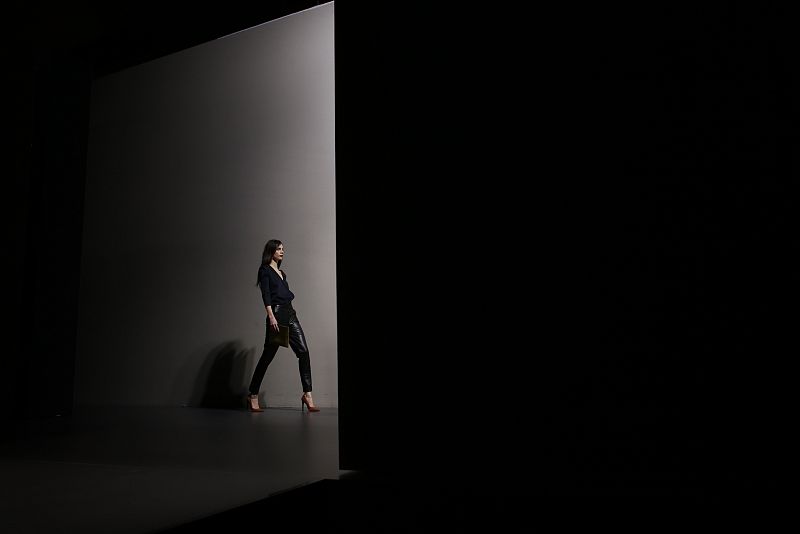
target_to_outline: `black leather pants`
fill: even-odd
[[[312,378],[309,352],[305,336],[295,311],[290,304],[273,306],[273,313],[280,324],[289,324],[289,343],[290,347],[298,359],[299,371],[303,392],[312,392]],[[273,359],[280,345],[269,343],[269,336],[270,323],[267,317],[264,349],[254,371],[249,388],[250,394],[257,395],[267,368]]]

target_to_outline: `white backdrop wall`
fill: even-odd
[[[316,403],[323,407],[337,406],[337,328],[336,317],[333,2],[298,13],[98,79],[93,84],[84,220],[75,404],[234,406],[240,404],[264,341],[266,315],[255,279],[263,247],[270,237],[284,240],[286,255],[283,266],[296,297],[294,303],[309,342]],[[262,383],[262,400],[273,406],[298,406],[301,389],[296,358],[289,348],[280,348]]]

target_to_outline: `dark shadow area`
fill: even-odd
[[[173,528],[158,531],[162,534],[184,534],[230,530],[250,531],[266,524],[271,528],[290,528],[300,523],[306,528],[338,533],[437,532],[446,533],[531,531],[535,525],[549,525],[552,520],[562,527],[573,525],[590,525],[606,514],[616,516],[613,523],[618,527],[635,523],[640,511],[629,507],[639,505],[671,508],[692,507],[702,502],[692,495],[661,489],[649,488],[644,483],[638,488],[620,488],[603,484],[601,480],[577,493],[572,486],[567,494],[554,487],[547,491],[523,492],[508,486],[479,486],[432,478],[429,473],[409,472],[404,475],[384,478],[353,471],[336,479],[325,479],[280,493],[259,501]],[[536,479],[520,479],[520,485],[536,485]],[[626,506],[627,512],[621,517],[614,511]]]
[[[388,480],[368,479],[360,474],[352,478],[326,479],[275,495],[262,500],[178,527],[160,531],[164,534],[182,534],[234,530],[249,531],[265,524],[272,528],[290,528],[299,524],[304,528],[338,533],[361,532],[472,532],[501,527],[512,528],[519,517],[519,504],[512,495],[484,495],[473,493],[469,489],[441,487],[419,484],[404,484],[395,479]]]
[[[17,329],[12,338],[17,346],[0,357],[13,362],[14,372],[2,376],[7,394],[12,392],[15,398],[4,408],[11,407],[14,417],[50,417],[69,414],[73,410],[76,341],[84,183],[85,176],[90,88],[90,66],[86,59],[64,50],[39,51],[25,67],[32,69],[19,77],[9,93],[13,102],[10,107],[25,110],[30,127],[16,132],[24,146],[14,153],[14,169],[5,176],[28,182],[24,194],[7,197],[14,203],[28,206],[13,224],[25,239],[25,246],[8,254],[24,261],[24,271],[14,278],[19,299],[7,313],[19,317]],[[53,259],[58,258],[58,283],[53,283]],[[56,314],[50,305],[55,301],[63,303]],[[46,396],[32,392],[47,392]]]
[[[358,254],[338,254],[339,306],[340,434],[343,468],[400,476],[407,470],[458,472],[465,463],[486,467],[486,487],[516,486],[534,495],[554,484],[579,496],[595,486],[630,492],[643,487],[711,498],[758,488],[748,480],[750,444],[758,433],[742,435],[737,429],[763,427],[754,404],[767,397],[752,392],[772,380],[756,378],[752,362],[767,344],[753,333],[767,318],[762,299],[781,294],[768,270],[781,263],[787,247],[772,237],[788,210],[779,176],[792,166],[791,150],[779,127],[790,105],[787,91],[795,69],[785,52],[788,29],[777,14],[754,5],[746,10],[705,8],[691,13],[648,5],[545,6],[532,18],[432,8],[413,21],[385,14],[366,26],[357,8],[337,4],[337,88],[337,140],[337,241],[358,245]],[[779,201],[777,210],[752,201],[766,197]],[[373,202],[361,201],[368,186]]]
[[[209,353],[198,375],[191,397],[190,406],[202,408],[233,409],[241,409],[245,408],[246,384],[249,360],[252,358],[253,348],[244,348],[241,344],[235,341],[230,341],[221,344]]]

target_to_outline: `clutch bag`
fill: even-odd
[[[276,344],[285,347],[289,347],[289,327],[287,326],[279,325],[279,329],[277,332],[271,328],[269,330],[269,340],[270,344]]]

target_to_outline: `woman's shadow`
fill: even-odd
[[[248,362],[254,349],[243,347],[238,341],[229,341],[219,345],[209,352],[203,364],[199,370],[191,396],[190,404],[195,407],[221,409],[243,409],[247,393],[246,386],[248,367]]]

